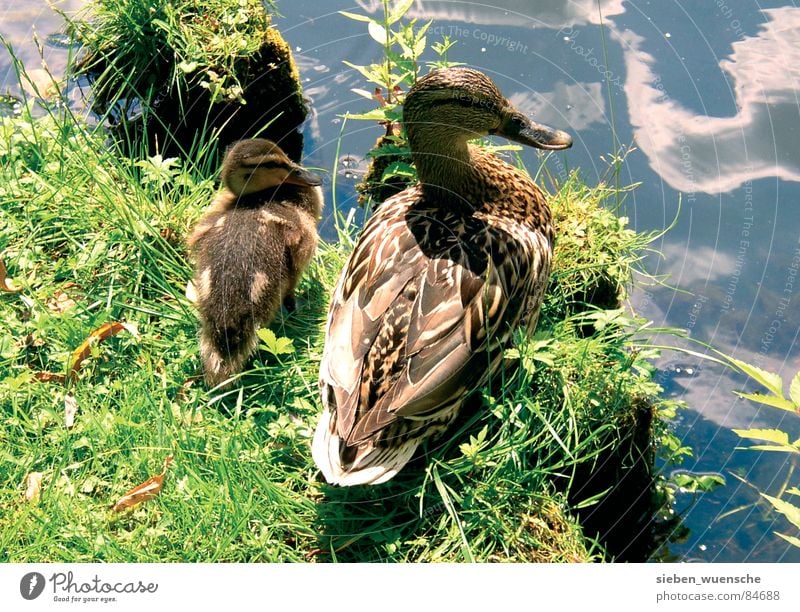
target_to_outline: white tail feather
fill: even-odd
[[[417,443],[409,441],[397,448],[387,452],[387,449],[376,448],[360,454],[352,465],[343,466],[340,457],[341,438],[331,431],[331,411],[325,407],[317,426],[312,444],[312,455],[315,462],[322,472],[327,482],[341,486],[348,486],[383,483],[394,477],[412,457],[417,447]]]

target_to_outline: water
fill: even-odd
[[[657,325],[687,328],[692,338],[790,379],[800,368],[800,224],[797,209],[800,196],[800,9],[791,2],[743,0],[707,2],[601,0],[602,27],[596,0],[497,0],[492,4],[419,0],[411,12],[420,19],[435,19],[428,41],[446,34],[457,41],[449,56],[489,73],[513,102],[542,122],[571,131],[576,140],[572,149],[550,160],[555,174],[578,167],[589,184],[607,176],[609,155],[621,144],[635,146],[621,167],[620,184],[642,183],[624,204],[634,228],[645,232],[675,226],[653,245],[664,255],[647,260],[649,272],[665,279],[666,285],[638,285],[631,298],[634,308]],[[726,475],[727,485],[704,495],[679,494],[677,507],[690,534],[669,548],[675,558],[699,561],[800,561],[800,551],[773,534],[777,531],[792,533],[790,524],[758,503],[756,488],[774,494],[788,478],[797,486],[796,465],[781,454],[736,450],[742,443],[732,428],[779,427],[800,438],[800,419],[774,409],[761,409],[734,396],[746,381],[707,361],[683,353],[667,353],[660,363],[659,378],[669,395],[689,404],[675,424],[677,435],[695,451],[683,468]],[[342,64],[343,58],[361,65],[380,59],[380,50],[363,25],[338,15],[337,10],[359,10],[379,14],[381,3],[295,0],[279,4],[283,17],[275,20],[296,54],[313,113],[306,129],[307,164],[332,170],[344,111],[359,112],[371,106],[350,88],[372,89],[357,73]],[[41,39],[61,28],[42,0],[20,9],[14,0],[0,0],[1,28],[30,69],[42,63],[31,40],[34,23]],[[342,134],[336,198],[340,207],[355,206],[354,186],[364,168],[363,156],[382,132],[372,123],[349,121]],[[53,71],[63,70],[68,51],[55,44],[45,47],[47,63]],[[0,93],[15,89],[7,57],[0,51]],[[536,153],[522,153],[530,169],[538,166]],[[59,6],[71,11],[81,2],[70,0]]]

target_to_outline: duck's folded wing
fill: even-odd
[[[384,395],[377,399],[370,411],[376,415],[389,414],[410,419],[426,419],[462,400],[464,396],[481,382],[492,368],[491,360],[497,356],[487,349],[490,344],[497,345],[497,336],[506,305],[499,281],[491,268],[478,275],[473,268],[448,260],[430,262],[428,273],[420,284],[409,324],[405,347],[403,368]],[[363,418],[350,435],[355,441],[371,436],[370,418]]]
[[[417,242],[403,222],[382,225],[381,230],[359,244],[371,246],[354,252],[334,296],[330,313],[321,377],[328,405],[335,404],[338,435],[349,444],[359,444],[398,418],[425,419],[459,400],[483,378],[490,367],[486,341],[497,333],[506,305],[497,271],[484,261],[470,261],[468,257],[431,259],[423,254]],[[390,354],[381,357],[393,362],[391,379],[378,386],[366,379],[377,371],[364,362],[377,340],[393,348]],[[381,393],[365,406],[364,384],[381,387]],[[390,334],[396,335],[389,342],[385,337]]]

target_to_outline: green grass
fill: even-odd
[[[340,222],[340,241],[322,245],[300,287],[300,309],[271,325],[277,336],[293,340],[290,352],[260,350],[238,383],[223,395],[202,385],[196,338],[197,318],[183,291],[192,271],[182,241],[214,193],[214,180],[202,160],[128,160],[105,146],[104,136],[75,121],[66,111],[54,111],[39,120],[28,115],[0,120],[0,255],[21,292],[0,294],[0,551],[5,562],[63,561],[579,561],[608,558],[604,550],[578,523],[578,505],[591,509],[604,491],[579,492],[576,477],[611,465],[623,473],[636,461],[618,456],[635,429],[642,409],[651,414],[661,406],[647,357],[653,356],[637,337],[641,324],[604,305],[588,305],[592,285],[623,289],[648,237],[635,234],[601,203],[616,192],[605,186],[588,187],[573,174],[552,201],[560,229],[555,271],[539,331],[534,339],[521,338],[498,379],[478,396],[447,439],[385,486],[339,490],[320,482],[310,456],[310,440],[319,410],[317,377],[328,298],[358,229]],[[36,372],[68,373],[70,353],[104,322],[133,323],[139,333],[122,332],[95,345],[72,382],[38,382]],[[167,454],[174,454],[161,495],[120,514],[108,508],[130,489],[158,473]],[[37,504],[24,499],[26,475],[41,471],[44,484]],[[65,427],[64,400],[69,393],[79,406],[73,427]]]

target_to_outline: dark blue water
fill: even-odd
[[[576,145],[548,162],[555,175],[576,167],[589,184],[608,177],[608,160],[621,146],[629,149],[618,178],[621,184],[642,183],[624,202],[624,212],[638,231],[672,229],[652,245],[663,255],[647,259],[648,272],[664,280],[660,285],[642,278],[630,298],[633,308],[657,325],[687,329],[692,338],[790,379],[800,368],[800,182],[800,9],[791,1],[717,0],[713,2],[593,0],[496,0],[490,4],[419,0],[412,10],[413,17],[436,20],[427,37],[431,42],[446,34],[457,41],[449,56],[489,73],[510,99],[541,122],[572,131]],[[798,487],[797,461],[782,454],[737,450],[743,444],[732,428],[779,427],[800,438],[800,417],[740,400],[733,393],[746,387],[743,378],[699,357],[679,352],[665,352],[659,377],[668,394],[688,403],[674,425],[676,433],[694,452],[683,468],[724,474],[728,484],[704,495],[678,494],[677,509],[690,533],[669,548],[677,558],[702,561],[800,561],[800,552],[773,533],[794,533],[790,524],[759,501],[758,489],[775,495],[786,482]],[[283,16],[275,21],[295,51],[314,114],[306,130],[307,164],[337,172],[336,202],[341,210],[353,208],[360,161],[383,131],[372,123],[342,120],[341,114],[369,110],[371,104],[349,89],[373,87],[341,60],[365,65],[381,58],[381,48],[368,36],[365,26],[337,14],[338,9],[379,14],[382,3],[295,0],[279,4]],[[1,29],[31,57],[30,24],[37,18],[47,34],[59,27],[41,8],[29,9],[29,17],[11,20],[13,0],[0,0]],[[0,84],[13,88],[5,56],[0,52]],[[65,50],[47,48],[51,63],[64,62]],[[529,169],[541,163],[533,151],[522,152]],[[700,344],[670,342],[701,353],[707,352]],[[346,161],[334,170],[337,145]]]

